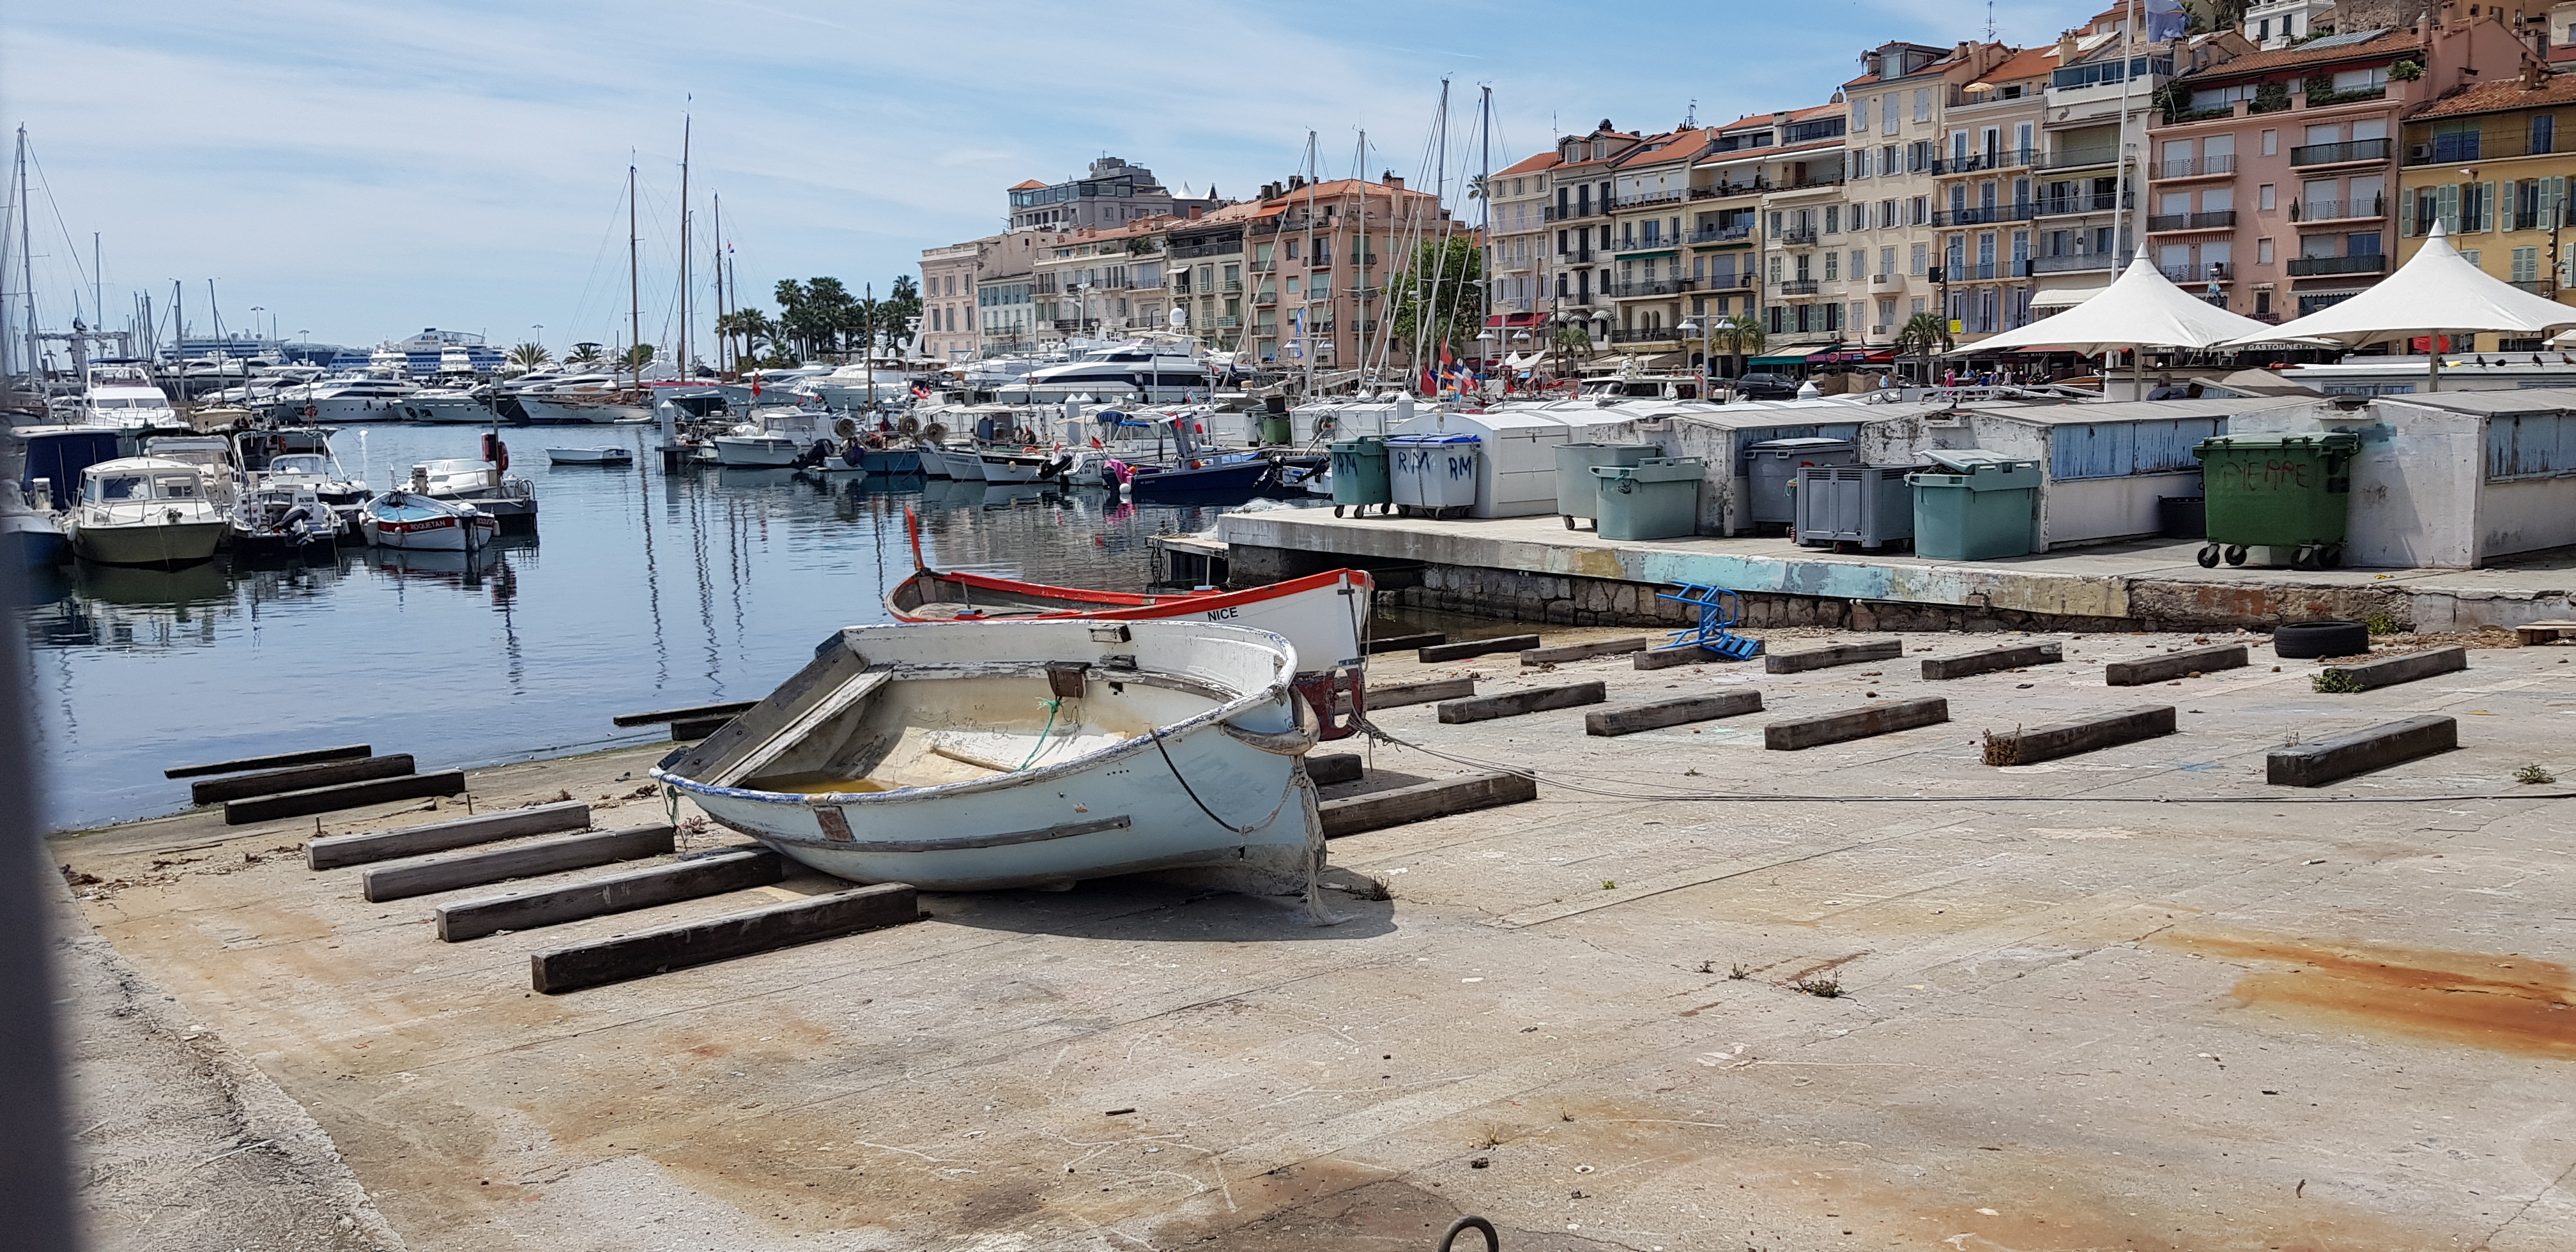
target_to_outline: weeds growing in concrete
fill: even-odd
[[[1845,993],[1837,975],[1820,975],[1795,980],[1789,984],[1793,990],[1820,998],[1839,998]]]
[[[2366,689],[2359,680],[2348,673],[2337,669],[2324,669],[2312,678],[2312,686],[2316,692],[2333,694],[2356,693]]]
[[[2368,634],[2375,636],[2404,633],[2407,628],[2405,623],[2385,609],[2368,612],[2360,619],[2365,626]]]
[[[2551,784],[2557,781],[2553,772],[2538,764],[2526,764],[2516,771],[2514,777],[2517,783],[2529,785]]]
[[[1731,966],[1728,976],[1730,980],[1747,980],[1750,976],[1750,970],[1745,966],[1739,963]]]
[[[1990,766],[2011,766],[2018,763],[2018,725],[2012,735],[2007,736],[1991,731],[1985,732],[1982,753],[1983,762]]]

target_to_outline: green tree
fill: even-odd
[[[1571,322],[1558,327],[1550,344],[1558,351],[1560,363],[1557,373],[1561,377],[1568,372],[1563,363],[1568,359],[1589,359],[1594,351],[1592,339],[1587,329],[1579,322]]]
[[[529,342],[514,346],[506,355],[507,362],[525,371],[533,371],[552,362],[551,352],[540,343]]]
[[[737,354],[745,360],[757,360],[761,355],[761,345],[767,345],[776,353],[780,333],[777,325],[765,311],[755,308],[741,308],[719,316],[715,324],[716,332],[728,341],[738,341]]]
[[[1424,343],[1425,360],[1437,359],[1440,347],[1447,345],[1454,355],[1468,355],[1476,351],[1476,336],[1483,330],[1481,253],[1471,240],[1461,234],[1443,242],[1430,240],[1418,245],[1410,265],[1390,278],[1392,328],[1398,341],[1410,344],[1418,338]]]
[[[899,275],[893,281],[880,313],[881,321],[888,333],[899,338],[907,336],[912,328],[920,323],[923,313],[922,293],[916,280],[911,275]]]
[[[1733,375],[1739,377],[1744,373],[1746,358],[1762,353],[1767,343],[1767,334],[1760,320],[1751,312],[1722,316],[1709,328],[1709,341],[1713,348],[1724,350],[1734,363]]]
[[[579,369],[588,370],[605,362],[606,358],[597,343],[583,343],[576,345],[573,351],[564,358],[565,365]]]
[[[650,344],[639,344],[631,347],[624,352],[619,363],[623,372],[638,373],[655,358],[655,346]]]
[[[1913,314],[1899,331],[1894,344],[1899,355],[1915,355],[1923,358],[1925,365],[1925,378],[1929,378],[1931,360],[1952,345],[1953,341],[1947,320],[1937,313],[1927,312]]]

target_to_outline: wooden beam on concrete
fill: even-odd
[[[353,782],[410,775],[415,772],[415,759],[408,754],[375,756],[242,774],[192,783],[191,803],[200,805]]]
[[[2111,662],[2105,667],[2105,685],[2122,686],[2145,685],[2223,670],[2245,667],[2249,663],[2247,647],[2240,644],[2195,648],[2132,660]]]
[[[1418,649],[1417,658],[1421,663],[1433,663],[1465,659],[1501,652],[1516,652],[1540,646],[1540,636],[1536,634],[1521,634],[1439,644]]]
[[[1372,711],[1448,700],[1475,695],[1475,679],[1471,678],[1453,678],[1406,683],[1368,686],[1364,693],[1366,705]],[[1349,712],[1349,703],[1346,696],[1336,696],[1335,714]]]
[[[308,867],[316,871],[450,850],[515,837],[585,829],[590,824],[589,807],[583,802],[569,801],[496,811],[473,816],[382,831],[316,838],[306,844]]]
[[[534,953],[531,957],[532,986],[537,993],[558,994],[913,921],[920,916],[913,886],[888,883],[855,888],[710,919],[617,936],[595,943]]]
[[[1369,642],[1368,651],[1371,655],[1388,652],[1403,651],[1438,645],[1448,642],[1445,633],[1426,632],[1374,638]]]
[[[508,848],[446,856],[438,856],[371,868],[362,873],[362,896],[369,902],[381,902],[665,854],[675,850],[675,829],[669,825],[658,825],[621,830],[584,833],[542,840]]]
[[[1950,679],[2036,665],[2062,662],[2062,645],[2054,642],[1993,649],[1945,658],[1927,658],[1922,661],[1922,677],[1928,680]]]
[[[2267,784],[2312,787],[2454,749],[2458,747],[2456,719],[2448,716],[2429,715],[2403,719],[2323,741],[2273,749],[2267,756]]]
[[[773,884],[784,879],[784,861],[775,851],[760,847],[742,847],[692,856],[675,864],[642,868],[557,886],[456,902],[433,910],[439,938],[447,942],[462,942],[504,931],[519,931]]]
[[[1938,697],[1875,704],[1845,711],[1771,723],[1765,726],[1765,748],[1772,750],[1800,750],[1814,746],[1869,737],[1949,721],[1946,700]]]
[[[646,712],[616,715],[612,717],[612,724],[619,727],[646,725],[713,718],[726,719],[755,707],[759,701],[739,701]]]
[[[174,779],[268,769],[371,756],[371,745],[356,744],[275,754],[217,762],[176,767],[165,770],[165,778]]]
[[[1902,656],[1902,640],[1886,639],[1835,645],[1786,653],[1770,652],[1765,659],[1765,672],[1775,674],[1795,673],[1859,663],[1896,659]]]
[[[2576,636],[2576,621],[2560,619],[2527,623],[2514,627],[2520,643],[2525,646],[2540,646],[2557,642]]]
[[[1677,698],[1592,712],[1586,715],[1586,734],[1609,737],[1760,711],[1763,706],[1761,692],[1750,687],[1709,694]]]
[[[1987,735],[1983,755],[1986,764],[1997,766],[2025,765],[2176,733],[2176,711],[2173,705],[2138,707],[2056,724]]]
[[[1524,775],[1496,772],[1442,780],[1321,803],[1318,810],[1328,839],[1460,813],[1536,800],[1536,781]]]
[[[313,815],[384,802],[461,794],[467,790],[463,771],[444,771],[430,774],[414,774],[326,786],[228,801],[225,806],[225,825],[236,825],[288,817]]]
[[[1645,636],[1522,650],[1519,658],[1521,665],[1528,666],[1558,664],[1603,656],[1628,654],[1646,651],[1652,644]]]
[[[2465,647],[2452,646],[2393,656],[2363,662],[2323,667],[2318,680],[2320,691],[2357,691],[2374,689],[2468,669]]]
[[[1444,702],[1438,706],[1438,720],[1444,724],[1470,723],[1543,711],[1601,703],[1607,698],[1604,681],[1595,681],[1519,690],[1482,697]]]
[[[1304,759],[1309,778],[1318,785],[1332,785],[1357,781],[1363,776],[1363,758],[1357,753],[1317,753],[1308,755]]]
[[[699,719],[677,720],[670,723],[670,738],[674,741],[692,741],[704,739],[711,736],[732,720],[729,715]]]
[[[1635,670],[1648,671],[1679,666],[1726,662],[1728,659],[1708,651],[1695,644],[1653,648],[1633,654],[1632,665]]]

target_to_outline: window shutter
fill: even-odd
[[[2496,184],[2492,180],[2483,184],[2482,215],[2481,222],[2483,229],[2491,231],[2498,229],[2497,218],[2497,202],[2495,198]]]
[[[2563,223],[2565,219],[2566,178],[2562,176],[2548,178],[2543,184],[2542,203],[2541,209],[2543,220],[2541,224],[2544,228]]]
[[[2436,204],[2437,220],[2447,233],[2455,234],[2459,232],[2460,184],[2441,184],[2436,190]]]
[[[2495,221],[2495,229],[2508,231],[2516,228],[2517,199],[2517,182],[2513,180],[2502,180],[2500,184],[2500,198],[2494,203],[2498,215]]]

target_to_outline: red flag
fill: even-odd
[[[1441,345],[1439,357],[1441,364],[1445,366],[1452,364],[1454,359],[1448,343],[1444,341]]]

